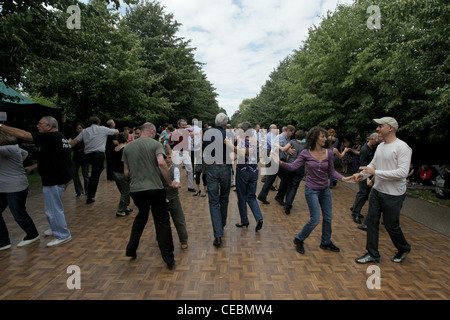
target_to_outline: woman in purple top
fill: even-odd
[[[331,176],[341,181],[348,182],[353,182],[352,177],[344,177],[334,170],[334,156],[333,151],[327,148],[327,141],[328,131],[320,127],[314,127],[309,131],[305,147],[296,160],[292,163],[286,163],[279,161],[281,167],[290,171],[294,171],[306,163],[307,175],[305,185],[305,196],[310,212],[310,219],[303,228],[301,232],[295,237],[294,242],[299,253],[304,254],[303,242],[320,222],[320,208],[322,209],[323,221],[322,235],[320,248],[337,252],[341,251],[331,241],[332,225],[332,208],[331,193],[329,187],[329,177]]]

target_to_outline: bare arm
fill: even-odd
[[[0,130],[13,136],[20,139],[28,141],[33,141],[33,138],[30,132],[25,131],[21,129],[16,128],[4,125],[2,125]]]
[[[175,188],[180,188],[181,186],[180,184],[176,182],[171,180],[169,170],[164,158],[165,157],[161,154],[158,154],[157,157],[157,161],[160,168],[162,174],[164,178],[167,182],[170,187]]]

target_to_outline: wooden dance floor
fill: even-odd
[[[67,222],[72,234],[73,241],[54,248],[47,248],[46,244],[53,237],[44,237],[44,231],[49,228],[43,209],[43,198],[40,192],[29,194],[27,208],[41,234],[40,241],[19,249],[16,245],[25,235],[14,221],[8,208],[3,214],[10,233],[13,248],[0,252],[0,300],[213,300],[446,300],[450,298],[450,239],[402,215],[401,223],[404,233],[413,250],[401,265],[389,260],[396,252],[384,227],[380,228],[380,252],[382,256],[379,268],[381,279],[377,289],[367,265],[359,265],[353,260],[365,252],[365,232],[357,229],[357,225],[352,221],[349,209],[356,193],[342,182],[332,189],[333,205],[333,241],[342,251],[338,253],[320,250],[321,223],[305,243],[306,255],[296,253],[293,238],[308,220],[309,214],[304,198],[304,181],[300,187],[291,214],[287,215],[273,199],[275,192],[269,194],[270,205],[260,204],[264,218],[264,226],[260,232],[253,231],[256,224],[249,210],[250,226],[247,230],[236,228],[235,223],[239,222],[236,193],[232,191],[230,195],[228,219],[222,246],[218,248],[213,246],[213,236],[207,197],[194,197],[187,190],[186,178],[183,170],[183,187],[180,194],[186,218],[189,237],[189,249],[181,250],[176,231],[172,224],[176,264],[173,270],[169,270],[161,258],[151,216],[145,231],[135,261],[125,257],[125,249],[137,209],[127,217],[115,217],[119,196],[115,183],[102,176],[95,203],[86,206],[84,196],[76,199],[72,183],[63,196]],[[79,267],[80,289],[69,289],[73,273],[68,267],[73,265]],[[367,213],[367,203],[362,214]]]

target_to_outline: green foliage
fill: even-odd
[[[52,0],[44,1],[32,0],[9,3],[2,8],[0,24],[0,48],[1,60],[0,78],[11,86],[21,84],[27,93],[47,99],[63,109],[69,123],[84,122],[92,115],[100,117],[104,123],[110,118],[123,125],[132,126],[148,121],[158,124],[175,122],[181,117],[189,120],[196,117],[204,121],[211,121],[219,111],[215,90],[202,71],[202,64],[194,60],[194,49],[189,47],[189,42],[176,37],[179,25],[172,16],[165,14],[162,6],[156,1],[133,6],[122,20],[117,10],[121,4],[115,0],[92,0],[87,4],[70,0]],[[68,29],[66,23],[71,14],[66,12],[68,5],[78,5],[81,12],[81,29]],[[129,0],[124,3],[137,4],[136,0]]]
[[[413,0],[394,1],[386,0],[359,0],[351,5],[339,5],[334,12],[329,12],[322,20],[320,25],[310,28],[308,36],[300,48],[287,58],[288,62],[280,64],[246,110],[237,114],[241,120],[256,119],[267,127],[269,123],[286,124],[290,123],[307,130],[316,124],[328,128],[334,127],[340,134],[352,137],[369,133],[374,130],[371,119],[388,115],[397,118],[400,124],[399,134],[412,144],[427,143],[448,145],[450,132],[449,84],[449,48],[448,44],[450,7],[448,3],[436,0],[417,1]],[[366,9],[372,5],[379,5],[381,16],[381,29],[371,29],[366,25],[370,15]]]

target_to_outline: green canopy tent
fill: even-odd
[[[11,88],[6,86],[4,82],[0,82],[0,121],[10,125],[23,128],[28,127],[30,123],[35,126],[39,119],[44,116],[53,116],[58,122],[60,126],[60,131],[62,131],[63,112],[61,108],[54,108],[42,105],[31,100],[25,97],[18,92]],[[6,112],[6,122],[4,118]]]

